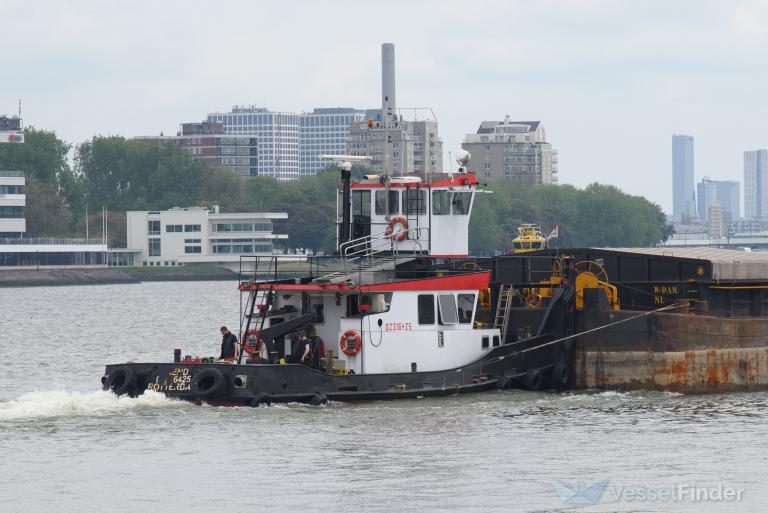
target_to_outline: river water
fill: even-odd
[[[135,399],[115,397],[99,389],[104,363],[130,360],[171,360],[174,347],[182,347],[184,354],[216,354],[221,324],[237,327],[239,298],[234,284],[226,281],[77,287],[0,289],[0,342],[4,363],[0,376],[0,512],[91,512],[422,511],[525,512],[570,511],[600,512],[763,511],[768,498],[768,393],[692,396],[657,393],[582,392],[562,394],[507,391],[448,398],[313,406],[289,405],[255,408],[217,408],[180,403],[152,393]]]

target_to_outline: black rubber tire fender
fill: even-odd
[[[197,397],[201,399],[211,399],[219,397],[225,393],[226,389],[226,380],[223,374],[219,369],[213,368],[208,368],[202,370],[193,377],[191,384],[191,392]]]
[[[315,394],[311,399],[309,404],[310,404],[314,406],[318,406],[323,405],[328,403],[328,399],[325,395],[321,394]]]
[[[120,367],[110,373],[107,379],[106,384],[107,389],[111,391],[117,396],[121,396],[126,394],[130,395],[135,394],[135,376],[133,371],[130,367],[124,366],[126,367]]]
[[[254,397],[251,401],[250,404],[251,407],[270,406],[272,402],[269,394],[262,392]]]
[[[541,372],[537,369],[529,369],[523,381],[523,383],[526,389],[534,391],[540,389],[542,384],[542,376]]]
[[[570,370],[568,365],[564,362],[558,362],[553,368],[551,372],[552,380],[557,384],[561,386],[566,386],[568,383],[570,375]]]

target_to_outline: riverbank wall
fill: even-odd
[[[0,270],[0,287],[61,286],[84,285],[121,284],[131,284],[154,281],[236,281],[237,273],[221,267],[187,266],[189,267],[164,268],[98,268],[76,269],[26,269]]]

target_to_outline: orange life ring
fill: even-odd
[[[250,328],[246,333],[244,338],[245,340],[245,351],[251,354],[257,354],[262,346],[263,342],[260,338],[260,331],[254,328]]]
[[[359,353],[361,349],[361,338],[359,333],[354,330],[348,330],[343,333],[339,343],[340,348],[343,353],[349,356],[353,356]]]
[[[407,238],[408,224],[407,220],[401,216],[397,216],[390,218],[389,223],[385,231],[385,236],[392,239],[396,241],[402,241]],[[395,231],[395,226],[399,225],[403,228],[401,230]]]

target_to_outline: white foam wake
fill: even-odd
[[[148,410],[171,407],[180,407],[183,403],[172,400],[157,392],[147,391],[137,398],[123,397],[118,397],[107,391],[99,391],[88,393],[57,391],[37,391],[25,394],[14,400],[6,402],[0,402],[0,421],[13,421],[62,417],[107,415],[120,412]]]

